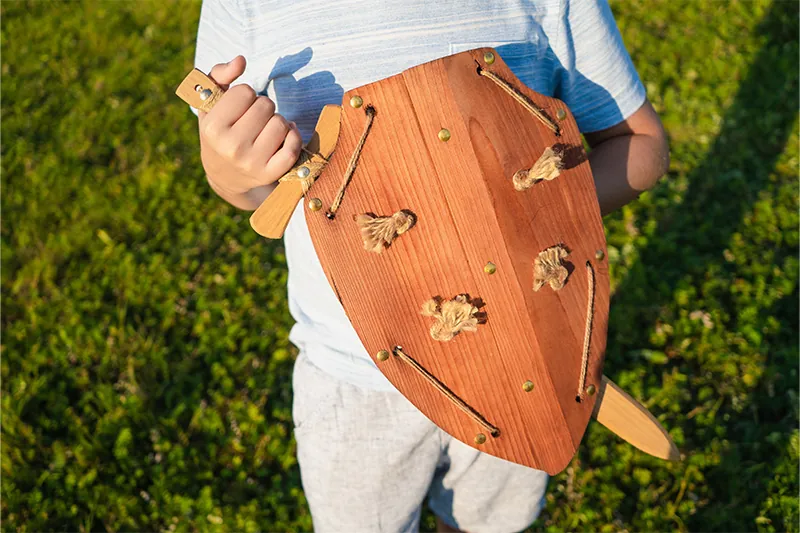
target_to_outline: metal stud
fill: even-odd
[[[484,267],[484,271],[485,273],[490,275],[495,273],[497,269],[495,264],[494,263],[490,261],[489,263],[488,261]]]
[[[596,387],[592,384],[593,385],[589,385],[587,389],[587,393],[591,396],[594,395],[596,391]]]
[[[529,380],[524,382],[522,387],[525,392],[531,392],[534,388],[534,383]]]
[[[559,108],[556,113],[557,119],[563,121],[566,117],[566,113],[564,109]]]
[[[302,179],[304,179],[308,177],[310,173],[310,169],[306,166],[302,166],[297,169],[297,176]]]
[[[603,250],[599,249],[598,249],[595,254],[595,258],[599,261],[601,261],[604,259],[605,255]]]
[[[390,353],[386,350],[381,350],[376,354],[376,357],[379,361],[383,362],[389,359]]]
[[[486,441],[486,436],[482,433],[478,433],[480,434],[477,434],[474,440],[475,444],[480,445],[485,443]]]
[[[197,92],[199,92],[204,89],[203,88],[200,84],[196,84],[198,85],[195,85],[194,90]]]
[[[203,101],[207,100],[208,98],[212,96],[212,91],[209,89],[205,89],[200,92],[200,99]]]
[[[360,96],[356,95],[350,98],[350,105],[354,108],[360,108],[363,104],[363,100]]]
[[[308,203],[308,206],[310,210],[315,212],[320,210],[322,207],[322,201],[318,198],[311,198]]]
[[[445,128],[443,128],[438,132],[438,137],[442,142],[446,142],[450,140],[451,138],[451,134],[449,130]]]
[[[491,65],[495,62],[495,57],[493,53],[491,52],[486,52],[484,55],[484,60],[487,65]]]

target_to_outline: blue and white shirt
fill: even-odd
[[[516,76],[532,90],[561,99],[568,105],[583,133],[602,130],[616,125],[638,110],[645,100],[645,90],[625,48],[606,0],[470,0],[433,2],[425,0],[302,0],[289,2],[273,0],[204,0],[199,24],[195,65],[204,72],[241,54],[247,58],[247,70],[234,84],[245,83],[276,101],[278,112],[297,124],[305,140],[309,139],[324,104],[340,104],[345,91],[394,75],[419,64],[459,52],[486,46],[494,47]],[[301,202],[284,235],[289,272],[288,287],[289,309],[296,322],[289,339],[306,353],[313,363],[339,379],[367,388],[387,390],[394,389],[370,359],[328,283],[310,239]]]

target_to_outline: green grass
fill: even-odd
[[[192,65],[198,3],[88,1],[84,3],[2,2],[2,530],[279,531],[309,530],[311,523],[299,479],[292,438],[290,377],[294,352],[286,338],[291,322],[285,303],[286,269],[281,244],[264,241],[249,229],[246,216],[221,203],[206,186],[200,162],[195,119],[172,91]],[[656,412],[685,454],[684,462],[669,465],[642,454],[593,423],[571,468],[551,481],[547,507],[536,527],[548,530],[597,530],[798,531],[798,161],[798,9],[796,1],[767,1],[617,0],[612,3],[629,50],[672,139],[672,164],[669,176],[638,201],[606,219],[613,289],[606,374]]]

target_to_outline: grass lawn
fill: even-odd
[[[301,531],[312,527],[293,451],[290,378],[295,351],[286,339],[291,323],[285,300],[286,267],[281,243],[263,241],[248,227],[247,216],[218,200],[204,182],[194,117],[172,91],[192,65],[199,4],[186,2],[117,2],[89,0],[82,3],[2,2],[2,530],[7,531]],[[686,456],[681,463],[667,464],[640,453],[597,424],[591,424],[580,451],[566,472],[554,478],[537,529],[611,531],[798,531],[798,43],[798,3],[791,1],[614,0],[612,4],[626,43],[671,138],[672,162],[669,176],[637,202],[606,218],[613,293],[605,373],[657,414]]]

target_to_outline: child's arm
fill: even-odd
[[[601,211],[603,215],[615,210],[637,198],[639,194],[652,187],[660,177],[667,173],[669,165],[669,149],[666,135],[660,120],[648,100],[641,107],[624,121],[610,128],[600,131],[586,134],[585,137],[592,149],[589,158],[594,176]]]
[[[646,92],[624,43],[607,0],[563,0],[561,26],[553,33],[554,37],[549,43],[554,61],[555,96],[565,102],[572,112],[579,127],[592,149],[589,158],[595,180],[601,212],[607,214],[633,200],[642,192],[652,187],[667,170],[669,162],[669,153],[666,136],[658,116],[646,97]]]

